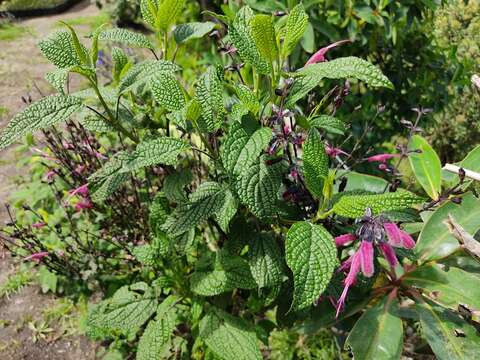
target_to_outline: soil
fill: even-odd
[[[53,91],[44,79],[45,73],[53,69],[53,66],[47,63],[41,54],[37,46],[38,41],[56,28],[59,20],[98,15],[98,9],[86,0],[63,14],[20,20],[18,24],[28,29],[28,33],[13,41],[0,41],[0,109],[7,109],[7,114],[0,110],[0,130],[4,128],[11,117],[26,106],[22,98],[35,100]],[[42,320],[42,310],[52,306],[58,301],[53,295],[43,295],[37,285],[30,285],[8,298],[0,299],[0,360],[13,360],[82,360],[95,359],[95,351],[98,346],[83,336],[64,336],[57,338],[51,336],[34,342],[32,338],[33,333],[27,326],[29,320]],[[14,178],[22,172],[15,164],[22,154],[13,145],[0,153],[0,224],[4,223],[8,218],[3,204],[8,200],[8,196],[15,187]],[[0,251],[0,284],[18,268],[18,261]],[[80,32],[90,30],[77,26]]]

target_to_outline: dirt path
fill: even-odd
[[[87,1],[74,7],[66,13],[58,15],[24,20],[17,24],[29,30],[25,35],[13,41],[0,40],[0,130],[4,128],[12,116],[26,106],[21,97],[37,100],[41,93],[48,93],[52,90],[44,79],[45,73],[53,69],[53,65],[47,64],[37,46],[38,41],[54,30],[59,20],[98,15],[98,10]],[[41,321],[43,310],[55,305],[59,301],[52,295],[42,295],[38,286],[32,284],[9,298],[0,298],[0,359],[5,360],[48,360],[82,360],[95,359],[95,345],[82,336],[63,336],[58,339],[47,336],[47,340],[32,341],[33,332],[28,326],[29,322]],[[15,188],[14,177],[22,172],[16,168],[15,163],[21,155],[16,150],[14,145],[0,153],[0,224],[8,218],[3,206],[12,190]],[[0,253],[0,284],[18,269],[18,265],[8,256],[2,258]],[[89,31],[88,27],[76,26],[81,33]]]

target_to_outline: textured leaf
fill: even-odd
[[[110,41],[114,42],[121,43],[134,47],[151,49],[155,49],[151,42],[145,35],[121,28],[115,28],[102,31],[99,36],[99,40],[106,41]]]
[[[247,323],[243,319],[237,318],[225,312],[213,307],[200,322],[200,331],[199,335],[211,351],[219,358],[225,360],[231,360],[232,356],[237,360],[261,360],[262,358],[258,345],[255,330]]]
[[[172,24],[175,24],[176,20],[182,12],[186,2],[186,0],[162,0],[162,1],[159,7],[158,14],[158,23],[160,30],[167,31]]]
[[[187,197],[185,192],[184,187],[192,182],[193,179],[191,171],[188,169],[183,169],[171,174],[166,177],[164,181],[163,188],[165,195],[169,201],[178,203],[187,201]]]
[[[123,50],[117,47],[113,47],[112,50],[111,54],[113,63],[113,67],[112,71],[114,80],[117,82],[120,80],[125,71],[128,67],[127,65],[130,64],[127,56]]]
[[[260,108],[260,104],[255,94],[250,88],[245,85],[241,84],[237,84],[236,86],[235,84],[235,89],[236,93],[240,100],[243,106],[248,110],[254,114],[258,112]]]
[[[161,3],[161,0],[141,0],[140,4],[140,8],[143,20],[154,28],[159,30],[158,19],[158,9]]]
[[[69,69],[64,69],[60,68],[50,72],[46,73],[45,78],[60,94],[65,95],[65,85],[68,79]]]
[[[156,296],[153,291],[147,284],[141,282],[130,285],[124,286],[117,290],[112,298],[105,300],[98,304],[90,311],[87,322],[87,334],[94,338],[99,338],[117,333],[124,334],[127,338],[131,338],[136,335],[141,326],[145,323],[156,310],[157,304]]]
[[[420,304],[416,303],[416,309],[419,315],[423,333],[434,353],[439,360],[469,360],[477,358],[480,351],[480,341],[476,330],[453,312],[428,301]],[[464,334],[459,336],[456,334]]]
[[[228,233],[229,226],[230,222],[235,215],[237,211],[238,207],[238,202],[232,192],[228,188],[225,192],[224,202],[221,208],[215,216],[216,219],[221,229],[226,233]]]
[[[344,122],[332,116],[326,115],[321,115],[310,120],[310,126],[322,129],[330,133],[343,135],[345,133],[346,129]]]
[[[366,208],[370,208],[373,214],[377,215],[384,212],[409,208],[417,204],[421,204],[425,199],[405,190],[398,190],[397,192],[393,192],[380,194],[358,195],[343,195],[334,205],[332,209],[335,214],[345,217],[352,218],[356,218],[364,216]]]
[[[175,165],[179,154],[190,149],[191,145],[181,139],[166,137],[157,137],[145,140],[138,144],[135,150],[131,153],[128,161],[124,163],[121,172],[130,172],[149,166],[158,164],[169,165]]]
[[[39,46],[44,56],[53,64],[60,68],[67,68],[82,65],[82,62],[75,49],[71,32],[62,30],[51,34],[45,39],[39,42]],[[88,51],[86,48],[82,47],[82,50],[87,57]]]
[[[381,72],[377,67],[366,61],[355,57],[345,57],[310,65],[294,73],[295,81],[290,90],[290,94],[287,100],[287,106],[291,106],[301,99],[305,97],[307,93],[320,84],[321,80],[325,78],[333,79],[354,78],[361,80],[374,87],[382,87],[393,88],[392,83]]]
[[[94,132],[104,132],[115,131],[115,128],[105,121],[105,119],[95,114],[90,113],[84,117],[80,121],[83,127],[88,130]]]
[[[450,202],[444,203],[432,214],[426,222],[419,236],[415,250],[422,261],[428,261],[443,258],[455,252],[459,247],[458,240],[449,232],[445,223],[449,215],[453,217],[459,225],[463,227],[468,232],[474,234],[480,229],[480,201],[469,192],[462,197],[462,204],[457,204]]]
[[[287,57],[294,49],[298,42],[302,37],[307,27],[308,23],[308,16],[305,12],[303,5],[300,3],[293,8],[289,14],[287,20],[284,39],[282,49],[282,57]]]
[[[170,73],[166,73],[164,74],[160,74],[155,78],[153,79],[151,87],[153,96],[155,100],[162,106],[169,111],[179,110],[185,107],[186,104],[183,90],[174,75]]]
[[[432,199],[437,200],[441,191],[441,163],[439,158],[435,151],[428,143],[425,139],[418,135],[414,135],[409,145],[409,151],[412,151],[408,156],[411,166],[417,180],[426,192]],[[413,152],[414,151],[420,151],[420,153]]]
[[[261,56],[266,59],[271,63],[277,60],[278,54],[275,31],[273,24],[272,17],[269,15],[259,14],[254,16],[250,23],[251,29],[251,33],[257,47]]]
[[[250,24],[253,17],[253,11],[247,6],[243,6],[237,14],[235,20],[232,25],[229,26],[229,34],[230,38],[242,59],[253,66],[261,74],[269,74],[271,70],[271,66],[265,58],[260,55],[260,52],[256,45],[255,41],[252,36]]]
[[[334,269],[337,264],[337,254],[334,239],[322,225],[315,225],[308,222],[296,222],[289,230],[287,234],[285,246],[285,255],[287,264],[293,273],[294,279],[294,289],[293,302],[290,309],[299,310],[311,306],[316,301],[326,288],[333,274]]]
[[[347,179],[347,183],[344,191],[363,190],[369,192],[380,193],[384,191],[388,187],[389,183],[385,179],[378,177],[366,174],[355,172],[348,172],[344,174],[340,171],[336,172],[343,175]]]
[[[396,314],[398,310],[398,300],[384,297],[384,300],[378,303],[371,308],[367,310],[355,324],[346,341],[352,348],[355,359],[360,360],[367,360],[374,359],[383,360],[400,359],[403,346],[403,331],[402,320]]]
[[[191,290],[198,295],[207,296],[213,296],[233,290],[237,288],[244,289],[253,289],[257,286],[252,276],[248,263],[243,258],[228,255],[228,257],[221,256],[221,260],[218,262],[213,270],[198,270],[193,273],[190,280]]]
[[[200,104],[202,116],[206,123],[208,132],[212,132],[218,129],[221,125],[223,121],[224,108],[223,99],[223,93],[222,84],[214,67],[210,67],[197,82],[195,98],[198,102]]]
[[[283,257],[279,247],[274,237],[266,233],[262,233],[252,239],[249,246],[248,259],[251,272],[259,288],[270,287],[279,284],[283,281],[284,271],[284,266]]]
[[[131,157],[127,151],[120,151],[113,156],[104,166],[89,177],[89,188],[93,201],[104,201],[114,193],[128,178],[128,174],[124,173],[120,173],[124,163]]]
[[[180,24],[174,29],[173,34],[175,40],[178,44],[183,43],[189,40],[201,38],[210,32],[215,28],[215,23],[211,22],[192,22],[190,23]]]
[[[276,202],[277,202],[279,189],[282,183],[282,177],[288,166],[286,162],[282,161],[272,164],[268,164],[265,157],[262,157],[246,171],[240,174],[237,185],[237,189],[240,200],[244,204],[257,216],[261,218],[267,218],[276,215],[277,211]]]
[[[188,203],[179,205],[167,220],[163,227],[164,231],[170,236],[176,236],[181,234],[198,225],[203,221],[217,213],[222,207],[224,205],[225,193],[224,189],[218,184],[213,182],[205,182],[200,185],[195,193],[191,195]]]
[[[161,74],[166,73],[172,73],[181,69],[176,65],[169,61],[161,60],[146,60],[146,61],[136,64],[129,70],[121,80],[119,86],[118,92],[121,93],[128,90],[133,90],[142,85],[151,83],[152,79],[154,79]]]
[[[320,200],[323,196],[323,185],[328,174],[329,169],[328,166],[328,157],[325,151],[325,146],[318,131],[313,127],[309,132],[303,148],[304,151],[303,156],[303,171],[307,188]]]
[[[81,108],[82,104],[81,100],[75,97],[60,95],[52,95],[44,98],[30,105],[20,113],[16,114],[4,130],[0,137],[0,150],[9,145],[19,138],[30,132],[46,128],[68,119],[70,116]]]
[[[422,266],[412,272],[407,273],[401,280],[407,285],[422,288],[425,292],[429,293],[435,301],[443,305],[456,309],[460,303],[465,304],[475,310],[480,310],[480,278],[477,276],[457,268],[453,267],[443,270],[438,264],[430,264],[432,265]]]

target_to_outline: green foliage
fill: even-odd
[[[118,28],[115,28],[102,31],[99,36],[99,40],[125,44],[134,47],[153,49],[153,45],[149,39],[145,35],[125,29]]]
[[[322,140],[319,132],[315,129],[311,129],[308,134],[304,147],[303,164],[303,171],[306,185],[311,192],[318,198],[323,198],[323,185],[328,175],[328,157],[325,151],[325,146]]]
[[[210,132],[217,130],[222,124],[224,110],[223,97],[222,84],[220,80],[219,75],[214,67],[210,67],[201,77],[196,85],[195,91],[196,99],[200,105],[202,117],[206,124],[207,130]]]
[[[191,22],[193,23],[180,24],[174,29],[173,34],[175,41],[180,44],[186,42],[190,40],[201,38],[210,32],[215,28],[215,23],[211,22]]]
[[[308,22],[308,16],[305,12],[302,2],[293,8],[289,13],[285,29],[285,34],[281,52],[283,57],[288,56],[294,49],[297,44],[304,34],[307,28]]]
[[[276,37],[272,19],[271,16],[265,15],[255,15],[252,19],[250,24],[251,28],[251,33],[259,52],[262,57],[266,59],[271,63],[276,60],[278,55],[278,51],[276,43]]]
[[[294,290],[293,301],[291,308],[297,310],[305,308],[311,305],[323,292],[327,286],[333,274],[334,269],[337,263],[335,245],[332,237],[321,225],[314,225],[308,222],[298,222],[291,227],[288,232],[285,245],[286,261],[294,276],[294,282],[295,286]]]

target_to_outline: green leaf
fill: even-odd
[[[371,308],[367,310],[355,324],[346,341],[352,348],[355,359],[360,360],[368,360],[372,359],[379,360],[383,360],[400,359],[403,347],[403,331],[402,320],[396,314],[398,310],[398,300],[384,297],[383,301],[379,302]]]
[[[67,120],[70,116],[81,108],[82,104],[81,100],[75,97],[60,95],[52,95],[44,98],[30,105],[20,113],[16,114],[4,130],[0,137],[0,150],[4,148],[28,133],[54,125],[62,121]]]
[[[409,158],[410,164],[417,180],[426,192],[432,199],[437,200],[441,192],[441,163],[439,158],[435,151],[428,143],[425,139],[418,135],[414,135],[411,140],[409,146],[409,151],[411,151],[408,156]],[[420,153],[416,153],[415,151],[420,151]]]
[[[124,163],[131,157],[127,151],[120,151],[110,158],[106,164],[89,177],[89,188],[93,201],[104,201],[109,197],[127,180],[129,175],[126,173],[120,173]]]
[[[380,193],[387,189],[389,184],[385,179],[378,177],[366,174],[355,172],[350,172],[344,173],[341,171],[336,172],[343,177],[347,178],[347,183],[344,191],[363,190],[369,192]],[[337,184],[341,182],[338,180]]]
[[[193,273],[190,280],[191,290],[198,295],[207,296],[214,296],[231,291],[237,288],[244,289],[252,289],[257,287],[256,283],[252,276],[248,263],[240,257],[219,255],[220,259],[213,270],[198,270]]]
[[[71,35],[71,39],[77,56],[81,61],[81,65],[89,66],[90,65],[94,65],[89,63],[89,56],[88,52],[85,47],[81,44],[75,31],[71,26],[66,23],[62,21],[60,21],[63,25],[67,27]]]
[[[226,233],[228,233],[229,227],[230,222],[235,215],[237,211],[238,207],[238,201],[231,191],[228,188],[225,192],[224,202],[221,208],[215,217],[221,229]]]
[[[311,119],[309,123],[311,127],[321,128],[329,133],[343,135],[346,130],[345,123],[342,121],[332,116],[326,115],[321,115],[312,119]]]
[[[158,21],[157,23],[160,29],[164,31],[168,31],[169,27],[175,23],[177,19],[181,14],[187,0],[163,0],[160,5],[158,9]]]
[[[50,72],[46,73],[45,78],[60,94],[65,95],[65,85],[68,79],[69,71],[69,69],[60,68]]]
[[[169,201],[179,203],[187,201],[187,197],[185,192],[184,187],[192,182],[193,179],[191,171],[188,169],[182,169],[167,176],[164,181],[163,188],[165,195]]]
[[[221,359],[226,360],[231,360],[233,355],[238,360],[261,360],[262,356],[258,346],[258,342],[254,328],[244,321],[216,308],[212,308],[201,321],[199,326],[200,330],[199,336],[213,353]]]
[[[133,66],[124,76],[121,80],[119,85],[118,92],[122,93],[128,90],[134,90],[140,86],[146,84],[150,84],[152,80],[161,74],[174,72],[180,70],[178,66],[169,61],[161,60],[146,60]]]
[[[248,259],[251,272],[259,288],[269,287],[280,284],[283,280],[284,272],[284,266],[283,257],[279,247],[275,239],[271,234],[265,233],[261,233],[254,237],[249,244]]]
[[[142,326],[156,310],[158,304],[154,292],[147,284],[141,282],[121,287],[112,297],[96,305],[92,309],[89,313],[87,323],[87,335],[96,339],[119,333],[124,335],[128,338],[133,338]]]
[[[249,169],[239,175],[237,186],[238,195],[242,203],[246,205],[255,215],[261,218],[268,218],[277,215],[277,202],[279,189],[282,183],[283,176],[288,167],[285,161],[280,161],[273,164],[269,164],[266,157],[262,156],[255,164],[251,165]]]
[[[123,50],[117,47],[113,47],[112,50],[111,54],[113,63],[113,67],[112,71],[114,80],[117,82],[120,80],[128,68],[128,64],[130,64],[129,60],[127,56]]]
[[[99,35],[99,40],[104,41],[110,41],[114,42],[121,43],[134,47],[152,49],[153,51],[154,47],[151,42],[145,35],[121,28],[112,28],[114,29],[103,30]]]
[[[338,215],[349,218],[358,218],[364,216],[366,208],[370,208],[373,215],[378,215],[384,212],[405,209],[417,204],[421,204],[425,199],[405,190],[400,190],[388,193],[365,195],[353,195],[345,194],[335,203],[332,209],[333,212]]]
[[[328,175],[329,168],[328,167],[328,157],[325,151],[325,146],[318,131],[313,127],[308,133],[304,146],[303,161],[303,171],[307,188],[320,200],[323,196],[323,185],[325,180]]]
[[[155,360],[167,357],[170,353],[170,349],[171,345],[170,340],[176,325],[176,316],[175,309],[170,309],[158,316],[156,320],[151,320],[148,324],[144,332],[139,341],[136,357],[136,360]],[[162,303],[159,307],[160,307],[164,304]]]
[[[39,270],[38,273],[38,281],[42,291],[44,294],[51,290],[52,293],[56,293],[57,289],[58,280],[58,276],[54,273],[50,271],[49,271],[47,267],[42,265]]]
[[[176,165],[178,155],[190,149],[191,145],[181,139],[166,137],[157,137],[153,138],[147,139],[139,143],[134,151],[130,155],[128,160],[123,165],[121,172],[131,172],[149,166],[158,164],[169,165]]]
[[[251,33],[254,40],[261,56],[266,59],[271,63],[277,60],[278,54],[275,31],[273,24],[272,18],[273,17],[269,15],[259,14],[254,16],[250,23],[251,29]]]
[[[161,0],[141,0],[140,5],[141,14],[144,21],[150,25],[154,28],[158,30],[159,29],[158,18],[158,9],[161,3]]]
[[[255,94],[248,86],[242,84],[238,84],[234,86],[236,93],[240,100],[242,105],[249,111],[253,113],[254,114],[258,113],[258,112],[260,108],[260,104]]]
[[[178,25],[173,31],[173,35],[175,40],[178,44],[183,43],[190,40],[200,38],[204,36],[210,32],[215,28],[215,23],[211,22],[192,22]]]
[[[373,87],[382,87],[393,88],[392,83],[382,73],[377,67],[366,61],[355,57],[345,57],[310,65],[294,73],[295,81],[291,88],[287,101],[286,106],[292,106],[299,100],[303,98],[325,78],[333,79],[354,78],[361,80]]]
[[[39,42],[40,49],[45,57],[56,66],[60,68],[68,68],[82,65],[82,60],[78,55],[70,32],[61,30],[51,34],[45,39]],[[85,47],[81,46],[81,50],[86,57],[88,55],[88,51]]]
[[[164,73],[162,74],[158,74],[152,81],[151,87],[153,96],[156,102],[167,110],[170,111],[181,110],[186,105],[184,92],[173,73]]]
[[[260,52],[251,33],[251,28],[250,24],[253,17],[253,11],[247,6],[243,6],[237,14],[234,22],[229,27],[229,35],[232,42],[236,49],[237,49],[240,56],[243,60],[253,66],[261,74],[269,74],[271,71],[271,67],[269,63],[265,58],[261,56]]]
[[[225,111],[223,101],[223,91],[222,84],[215,68],[211,66],[198,81],[196,85],[195,98],[201,106],[201,114],[206,123],[208,132],[213,132],[220,128],[223,121],[223,115]]]
[[[423,333],[434,353],[439,360],[469,360],[477,358],[480,351],[480,343],[478,334],[474,328],[450,310],[441,307],[429,301],[416,304],[416,309],[419,315]],[[456,334],[463,334],[458,336]]]
[[[467,232],[474,234],[480,229],[480,201],[469,192],[462,197],[462,204],[457,204],[450,202],[444,203],[432,214],[426,222],[419,236],[415,250],[422,261],[428,261],[443,258],[455,252],[459,247],[458,242],[453,235],[449,232],[445,222],[450,214]]]
[[[308,222],[296,222],[289,230],[286,237],[285,250],[285,256],[288,267],[292,270],[294,278],[294,289],[293,302],[290,309],[296,310],[300,310],[311,306],[316,301],[326,288],[333,274],[334,269],[337,264],[337,254],[334,239],[322,225],[315,225]]]
[[[288,16],[285,31],[285,36],[282,48],[282,57],[285,58],[291,54],[298,42],[304,34],[308,24],[308,16],[305,11],[302,2],[293,8],[290,12]]]
[[[444,270],[437,264],[422,266],[412,272],[407,273],[402,279],[402,283],[420,288],[427,292],[437,302],[445,306],[457,309],[459,304],[466,304],[470,307],[476,310],[480,310],[480,278],[463,270],[453,267]]]
[[[213,182],[205,182],[200,185],[195,193],[191,195],[188,203],[182,204],[179,205],[167,220],[163,227],[163,229],[170,237],[179,235],[198,225],[203,221],[216,214],[221,209],[224,204],[225,198],[225,189],[217,183]]]

